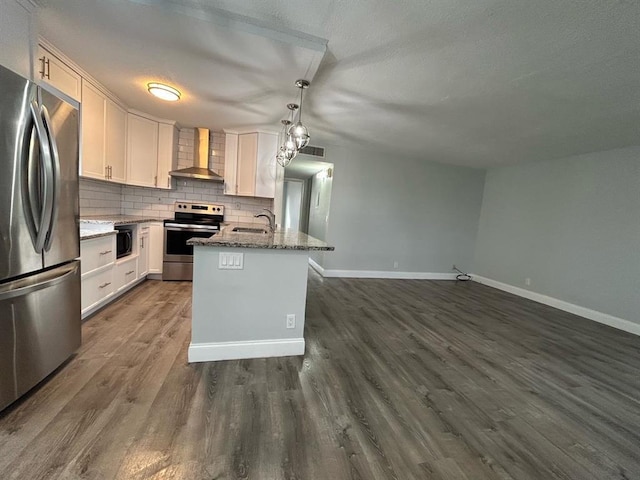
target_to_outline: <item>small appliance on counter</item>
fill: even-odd
[[[0,66],[0,200],[0,326],[0,411],[37,384],[69,358],[81,343],[81,321],[78,174],[79,159],[78,112],[76,108],[28,80]]]
[[[164,220],[165,248],[163,259],[163,280],[172,280],[191,281],[193,277],[193,246],[187,245],[187,240],[194,238],[208,238],[218,233],[224,218],[224,206],[220,205],[186,202],[180,201],[174,204],[174,219]]]

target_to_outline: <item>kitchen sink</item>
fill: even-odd
[[[232,230],[233,232],[246,233],[262,234],[266,234],[267,232],[265,229],[261,228],[240,227],[234,227]]]

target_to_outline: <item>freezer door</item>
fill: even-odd
[[[80,293],[80,276],[79,261],[75,261],[63,266],[12,282],[0,285],[0,411],[29,390],[59,366],[81,345]]]
[[[40,109],[44,125],[49,137],[54,178],[54,189],[51,220],[47,227],[47,232],[44,247],[44,266],[48,267],[58,265],[79,257],[80,253],[79,244],[79,209],[78,186],[79,154],[79,135],[78,112],[76,108],[45,90],[41,89],[40,94]]]
[[[44,202],[43,180],[40,167],[43,161],[40,149],[41,143],[37,140],[39,134],[34,119],[34,110],[37,114],[36,102],[37,86],[0,65],[0,88],[2,92],[0,99],[0,283],[14,277],[31,273],[42,269],[42,255],[36,248],[38,228],[42,222]]]

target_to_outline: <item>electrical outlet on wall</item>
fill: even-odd
[[[295,328],[295,314],[287,314],[286,319],[286,327],[287,329],[291,329]]]
[[[393,268],[396,269],[399,267],[399,263],[398,261],[394,261],[393,264]]]
[[[239,202],[235,202],[234,206],[236,210],[240,210],[241,208],[241,203]]]
[[[531,284],[531,279],[527,277],[526,279],[525,277],[525,284],[526,286],[530,286]]]

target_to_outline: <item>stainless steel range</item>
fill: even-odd
[[[181,201],[175,203],[174,210],[174,219],[164,220],[165,246],[163,266],[163,280],[193,280],[193,247],[186,244],[187,240],[197,237],[206,238],[219,233],[221,223],[224,217],[224,206],[220,205],[187,202]]]

